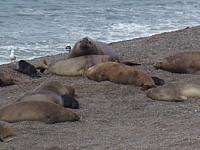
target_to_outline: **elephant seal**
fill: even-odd
[[[182,53],[178,53],[172,56],[171,56],[165,58],[161,61],[155,64],[154,66],[156,69],[160,69],[168,71],[174,73],[187,73],[191,74],[196,73],[199,71],[200,71],[200,52],[180,52]]]
[[[16,69],[15,70],[25,74],[31,77],[41,77],[39,74],[39,73],[34,65],[31,64],[24,60],[20,60],[18,63],[18,68]]]
[[[108,55],[114,60],[119,60],[119,59],[118,55],[117,55],[112,47],[105,43],[97,41],[94,41],[93,39],[86,37],[83,38],[76,42],[74,46],[70,52],[68,56],[68,58],[72,58],[81,56],[90,55]]]
[[[16,84],[14,83],[14,79],[8,74],[7,74],[0,72],[0,87],[11,85],[12,85]]]
[[[0,141],[4,142],[8,142],[14,139],[15,134],[15,130],[13,126],[9,123],[8,122],[0,121]]]
[[[61,105],[66,108],[79,109],[79,102],[73,97],[67,94],[63,94],[65,95],[60,96],[52,92],[48,91],[40,91],[42,92],[37,92],[29,94],[27,94],[16,101],[20,102],[19,101],[21,102],[26,101],[38,101],[49,102]]]
[[[70,110],[59,105],[53,103],[40,101],[27,101],[23,102],[17,102],[4,107],[5,108],[0,109],[0,120],[12,123],[16,122],[25,121],[41,121],[47,123],[55,123],[69,121],[76,121],[80,120],[80,116],[77,113],[73,112]]]
[[[48,81],[44,83],[35,90],[36,91],[50,91],[54,93],[55,93],[60,96],[63,95],[67,94],[71,96],[75,96],[75,89],[71,86],[64,85],[57,81]]]
[[[112,58],[110,56],[106,55],[85,55],[87,56],[83,56],[72,58],[65,60],[59,61],[55,63],[49,65],[48,68],[48,72],[52,73],[53,74],[65,76],[82,76],[87,68],[88,68],[99,63],[108,61],[112,61]]]
[[[149,89],[147,92],[147,97],[148,97],[154,100],[167,101],[184,101],[189,99],[187,98],[194,97],[200,97],[200,85],[197,83],[171,83],[155,88]]]
[[[132,84],[138,86],[140,86],[145,90],[156,86],[153,79],[143,72],[135,69],[129,66],[116,62],[104,62],[91,67],[86,71],[85,76],[89,79],[97,81],[105,81],[107,80],[115,83],[124,84]]]
[[[16,101],[43,101],[50,102],[61,105],[67,108],[78,109],[79,109],[79,102],[73,97],[75,92],[74,88],[69,86],[65,86],[62,84],[56,81],[51,81],[47,82],[42,85],[33,92],[25,95]]]

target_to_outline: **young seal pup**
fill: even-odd
[[[89,68],[84,75],[88,78],[92,80],[99,81],[105,81],[107,80],[115,83],[124,84],[132,84],[137,86],[141,86],[144,90],[155,86],[154,80],[149,76],[143,72],[139,70],[137,70],[131,67],[120,63],[114,62],[103,62],[105,63],[101,63]]]
[[[39,75],[37,70],[35,66],[31,64],[24,60],[20,60],[18,63],[18,68],[16,69],[15,70],[25,74],[31,77],[40,77],[40,75]]]
[[[147,92],[147,97],[148,97],[154,100],[167,101],[181,101],[188,100],[188,98],[193,97],[200,97],[200,85],[197,83],[171,83],[155,88],[149,89]]]
[[[53,103],[40,101],[27,101],[23,102],[17,102],[4,107],[5,108],[0,109],[0,120],[12,123],[14,122],[27,121],[41,121],[47,123],[55,123],[69,121],[76,121],[80,120],[80,116],[77,113],[73,112],[70,110],[59,105]]]
[[[9,123],[2,121],[0,121],[0,141],[4,142],[8,142],[14,139],[15,133],[15,131],[12,125]]]
[[[180,52],[182,53],[178,53],[172,56],[170,56],[165,58],[161,61],[155,64],[154,66],[156,69],[160,69],[168,71],[174,73],[187,73],[191,74],[196,73],[200,71],[200,52]]]
[[[77,42],[75,44],[72,50],[71,49],[69,56],[68,54],[68,58],[72,58],[81,56],[90,55],[108,55],[114,60],[119,60],[119,59],[118,55],[117,55],[112,47],[105,43],[97,41],[92,40],[91,38],[85,37],[81,39]]]

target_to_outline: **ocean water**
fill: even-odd
[[[37,57],[65,52],[65,46],[68,42],[72,47],[78,39],[86,36],[106,42],[112,42],[147,36],[166,31],[170,31],[183,28],[190,26],[200,25],[200,1],[196,0],[117,0],[82,0],[84,1],[76,0],[0,0],[0,64],[9,62],[8,57],[11,49],[14,49],[18,60],[23,59],[31,59]]]

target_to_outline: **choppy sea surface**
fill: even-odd
[[[200,25],[200,0],[116,0],[82,0],[84,1],[78,0],[0,0],[0,64],[7,63],[9,62],[10,49],[14,49],[17,60],[24,59],[31,59],[37,57],[65,52],[65,46],[68,42],[72,47],[78,39],[87,36],[105,42],[112,42],[147,36],[166,31],[170,31],[184,28],[188,26],[193,26]]]

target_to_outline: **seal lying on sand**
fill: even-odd
[[[135,69],[131,67],[120,63],[114,62],[104,62],[91,67],[86,71],[85,76],[92,80],[99,81],[103,81],[108,80],[115,83],[126,84],[133,84],[137,86],[141,86],[144,90],[153,87],[155,87],[155,84],[153,79],[143,72]]]
[[[7,74],[0,72],[0,87],[11,85],[12,85],[16,84],[14,83],[14,79],[8,74]]]
[[[147,97],[148,97],[155,100],[168,101],[181,101],[188,100],[188,98],[193,97],[200,97],[200,84],[196,83],[172,83],[165,85],[155,88],[149,89],[147,92]]]
[[[183,53],[178,53],[172,56],[167,57],[162,60],[162,61],[155,64],[154,66],[156,69],[160,69],[168,71],[174,73],[198,73],[196,72],[200,71],[200,52],[181,52]]]
[[[53,103],[61,105],[67,108],[78,109],[79,107],[79,102],[73,97],[71,97],[75,95],[74,94],[75,91],[73,87],[67,86],[66,87],[62,84],[56,81],[51,81],[44,84],[38,88],[32,93],[27,94],[22,97],[18,100],[16,101],[44,101]]]
[[[69,121],[76,121],[80,120],[80,116],[74,112],[73,112],[68,109],[56,104],[47,102],[37,101],[27,101],[25,102],[17,102],[4,107],[0,111],[0,120],[12,123],[14,122],[25,121],[41,121],[47,123],[53,123]]]
[[[58,75],[67,76],[82,76],[84,74],[85,70],[92,66],[102,62],[111,61],[112,61],[112,58],[110,56],[106,55],[85,55],[87,56],[83,56],[72,58],[65,60],[59,61],[55,63],[49,65],[48,68],[48,72]]]
[[[2,121],[0,121],[0,141],[4,142],[8,142],[12,140],[13,139],[15,135],[15,131],[12,125],[9,123]]]
[[[37,70],[35,66],[29,63],[24,60],[20,60],[18,63],[18,68],[16,69],[15,70],[25,74],[31,77],[40,77],[40,75],[39,75]]]
[[[50,91],[55,93],[60,96],[67,94],[71,96],[75,96],[75,89],[71,86],[64,85],[57,81],[48,81],[44,83],[35,90],[38,91]]]
[[[108,55],[114,60],[119,60],[119,58],[117,54],[115,52],[112,47],[105,43],[97,41],[95,41],[87,37],[85,37],[81,39],[77,42],[75,44],[72,50],[71,49],[69,56],[68,54],[68,58],[72,58],[81,56],[90,55]]]

